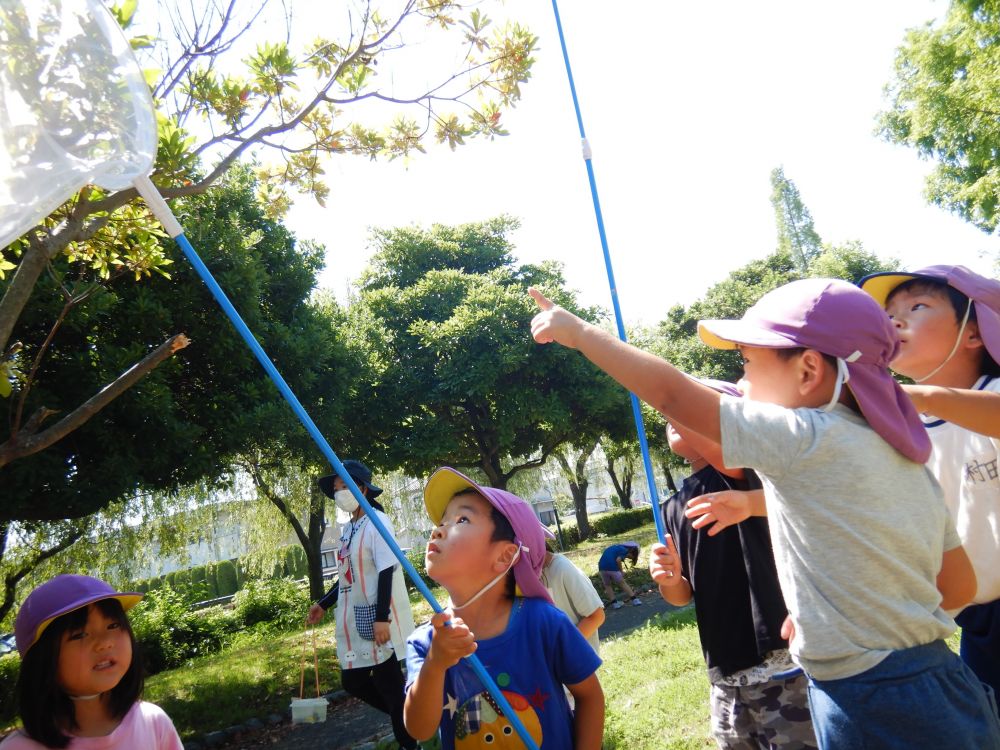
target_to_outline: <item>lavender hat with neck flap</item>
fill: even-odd
[[[722,349],[733,349],[740,345],[773,348],[810,348],[838,359],[838,388],[841,381],[849,387],[869,425],[892,446],[909,459],[922,464],[929,458],[931,447],[929,438],[911,401],[889,372],[888,365],[898,351],[899,341],[891,320],[875,299],[853,284],[835,279],[805,279],[787,284],[766,294],[738,320],[708,320],[699,322],[699,335],[707,345]]]

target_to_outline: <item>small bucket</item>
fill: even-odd
[[[312,630],[312,637],[316,698],[305,698],[304,693],[306,658],[306,651],[308,638],[304,637],[300,675],[300,697],[291,699],[291,712],[293,725],[307,723],[321,723],[326,721],[328,702],[326,698],[320,696],[320,689],[318,673],[318,661],[315,629]]]
[[[325,722],[328,703],[327,698],[292,698],[291,704],[292,724],[317,723]]]

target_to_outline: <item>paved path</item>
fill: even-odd
[[[347,750],[356,746],[391,734],[391,725],[386,715],[353,698],[348,698],[330,705],[325,723],[293,726],[287,723],[255,733],[244,738],[230,742],[224,746],[225,750],[335,750]],[[654,590],[641,595],[644,603],[640,606],[627,605],[617,610],[608,609],[605,623],[599,632],[602,640],[627,634],[656,615],[678,610],[665,602]]]

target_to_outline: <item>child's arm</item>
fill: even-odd
[[[574,725],[574,750],[600,750],[602,744],[605,710],[604,694],[596,673],[594,673],[581,682],[566,686],[573,696],[575,704]]]
[[[974,432],[995,438],[1000,438],[1000,393],[929,385],[902,385],[918,411],[935,416]]]
[[[752,516],[766,516],[767,512],[763,490],[748,490],[750,491],[727,490],[700,496],[688,501],[685,516],[693,520],[692,527],[698,529],[707,528],[708,536],[714,536],[726,528],[741,522]]]
[[[941,569],[937,577],[937,587],[942,596],[941,608],[947,610],[956,610],[971,602],[976,593],[977,587],[976,575],[967,554],[962,546],[958,546],[950,550],[944,552]]]
[[[532,337],[539,343],[556,342],[578,350],[592,362],[637,396],[671,420],[675,420],[715,442],[721,442],[719,411],[720,395],[714,390],[691,379],[662,359],[629,345],[597,327],[588,323],[553,303],[536,289],[530,288],[529,292],[541,310],[531,322]]]
[[[688,580],[682,576],[682,568],[678,554],[671,535],[666,536],[667,545],[656,543],[651,549],[649,568],[651,576],[658,586],[660,593],[664,600],[675,606],[683,606],[689,603],[692,597],[693,591]]]
[[[439,727],[443,708],[445,673],[462,658],[476,652],[475,637],[462,620],[447,613],[436,613],[431,620],[433,631],[430,648],[417,676],[406,693],[404,708],[404,722],[407,732],[418,741],[430,740]]]
[[[580,619],[576,626],[583,636],[588,639],[596,632],[606,619],[603,607],[599,607],[590,614]]]

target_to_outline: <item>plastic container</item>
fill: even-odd
[[[293,698],[291,702],[292,724],[314,723],[320,723],[325,722],[328,703],[327,698]]]

